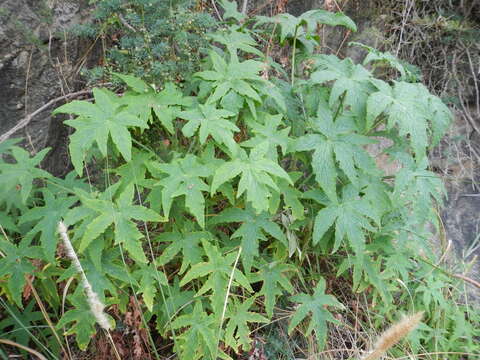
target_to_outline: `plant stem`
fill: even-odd
[[[298,25],[295,29],[293,45],[292,59],[291,64],[291,85],[293,88],[294,83],[295,73],[295,67],[296,49],[297,35]]]
[[[341,112],[340,110],[342,110],[343,113],[343,105],[346,94],[346,90],[341,96],[340,101],[340,103],[334,116],[333,121],[337,121],[336,120],[338,116]]]

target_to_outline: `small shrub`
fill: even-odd
[[[159,86],[167,82],[183,83],[184,79],[197,70],[201,53],[208,48],[208,41],[205,35],[216,27],[216,21],[194,1],[174,1],[154,0],[150,1],[136,0],[123,1],[111,0],[103,0],[95,4],[93,16],[94,20],[91,24],[75,26],[72,30],[75,34],[92,38],[103,37],[111,44],[106,52],[105,64],[102,68],[133,74]],[[109,74],[96,69],[83,71],[85,75],[92,81],[98,80],[100,76]]]

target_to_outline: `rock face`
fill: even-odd
[[[448,193],[448,197],[441,215],[447,238],[453,245],[454,256],[452,260],[452,266],[456,273],[465,272],[464,265],[474,261],[472,266],[467,266],[466,276],[480,282],[480,168],[479,164],[480,144],[480,134],[473,130],[462,114],[458,111],[455,115],[455,121],[449,133],[435,153],[432,162],[434,166],[446,172],[444,178]],[[480,304],[480,290],[472,285],[467,284],[467,293]],[[471,119],[480,124],[480,120],[478,116]],[[475,109],[469,109],[470,113],[476,113]]]
[[[324,2],[324,0],[291,0],[286,2],[287,6],[286,8],[287,12],[295,16],[298,16],[307,11],[314,9],[319,9],[323,8]]]
[[[88,16],[87,0],[0,0],[0,135],[5,133],[25,117],[54,98],[79,89],[79,84],[76,80],[76,74],[83,63],[78,61],[86,52],[86,43],[67,34],[67,30],[73,25],[84,22]],[[56,175],[63,175],[68,168],[68,162],[65,161],[67,128],[63,127],[60,119],[55,119],[50,116],[53,107],[49,107],[33,118],[29,124],[12,136],[25,138],[24,146],[33,153],[47,146],[53,147],[42,166]]]
[[[476,257],[477,261],[474,263],[467,276],[471,277],[476,280],[480,280],[480,267],[479,263],[480,255],[480,193],[478,187],[467,181],[455,188],[450,185],[449,198],[444,210],[442,216],[448,239],[453,242],[457,257],[468,263]]]

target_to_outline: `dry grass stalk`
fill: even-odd
[[[412,315],[404,317],[402,320],[391,326],[391,327],[381,334],[376,343],[374,349],[362,360],[375,360],[379,358],[399,341],[406,336],[417,327],[421,320],[424,312],[419,312]]]
[[[37,351],[33,349],[15,342],[7,339],[0,339],[0,344],[3,344],[16,347],[23,350],[28,352],[33,355],[34,355],[40,360],[47,360],[47,358]],[[9,359],[11,355],[12,358],[17,356],[10,354]]]

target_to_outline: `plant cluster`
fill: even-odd
[[[85,71],[86,77],[93,81],[104,75],[108,75],[110,70],[133,74],[149,82],[159,85],[169,82],[182,83],[184,79],[197,70],[202,51],[208,47],[208,41],[205,35],[216,27],[216,21],[206,12],[201,3],[190,0],[174,0],[170,1],[160,0],[105,0],[95,3],[93,15],[94,21],[90,24],[77,25],[72,30],[76,34],[93,38],[102,37],[110,43],[104,59],[104,66]]]
[[[392,355],[434,351],[466,353],[480,350],[474,340],[480,333],[474,326],[480,315],[467,305],[455,302],[459,282],[438,264],[428,225],[437,223],[436,207],[443,199],[442,181],[428,169],[427,151],[439,141],[452,119],[449,109],[420,83],[376,78],[366,68],[346,59],[314,53],[318,26],[345,26],[355,31],[355,24],[343,14],[314,9],[298,17],[287,15],[249,19],[237,11],[235,3],[224,1],[224,28],[212,34],[210,48],[200,70],[186,80],[183,90],[173,82],[166,82],[158,89],[133,75],[114,73],[129,89],[121,96],[105,88],[93,90],[94,101],[73,101],[54,110],[77,116],[64,122],[76,130],[70,137],[70,156],[75,169],[64,179],[55,178],[38,167],[48,148],[32,157],[12,140],[0,144],[0,152],[11,159],[0,161],[0,220],[3,236],[0,240],[0,299],[8,316],[0,322],[0,331],[20,345],[34,346],[54,359],[64,348],[58,332],[74,336],[79,349],[86,349],[99,327],[83,290],[84,280],[56,233],[58,222],[64,222],[87,280],[105,308],[112,333],[119,332],[131,321],[134,303],[152,357],[160,358],[158,348],[175,354],[180,359],[231,359],[252,349],[253,329],[271,323],[287,310],[289,335],[315,338],[315,352],[320,353],[329,342],[329,330],[350,326],[353,305],[337,296],[338,283],[348,284],[351,294],[363,294],[369,303],[368,318],[373,327],[379,329],[402,313],[424,311],[424,323],[410,337],[409,347],[392,349]],[[261,37],[292,45],[292,72],[287,74],[260,51],[256,39]],[[388,176],[367,150],[379,137],[389,139],[393,145],[382,151],[399,164],[397,173]],[[161,127],[164,152],[137,141],[135,137],[154,127]],[[93,158],[105,163],[105,181],[101,185],[88,181]],[[450,354],[436,358],[460,358],[461,354]],[[357,350],[366,344],[360,337]],[[400,73],[406,69],[394,63]],[[48,327],[39,327],[47,319]]]
[[[478,150],[475,139],[480,133],[480,127],[475,119],[475,114],[480,112],[480,96],[477,70],[480,65],[480,54],[477,40],[480,36],[480,3],[473,1],[465,2],[441,0],[432,2],[426,1],[404,3],[396,1],[374,1],[367,8],[375,9],[373,17],[384,14],[384,47],[401,58],[419,67],[423,74],[424,82],[432,92],[448,103],[457,116],[457,121],[455,125],[430,157],[436,164],[437,168],[448,182],[448,188],[454,189],[469,181],[473,189],[478,189]],[[456,164],[460,164],[461,171],[455,171]],[[463,165],[470,163],[474,164],[469,167]]]

